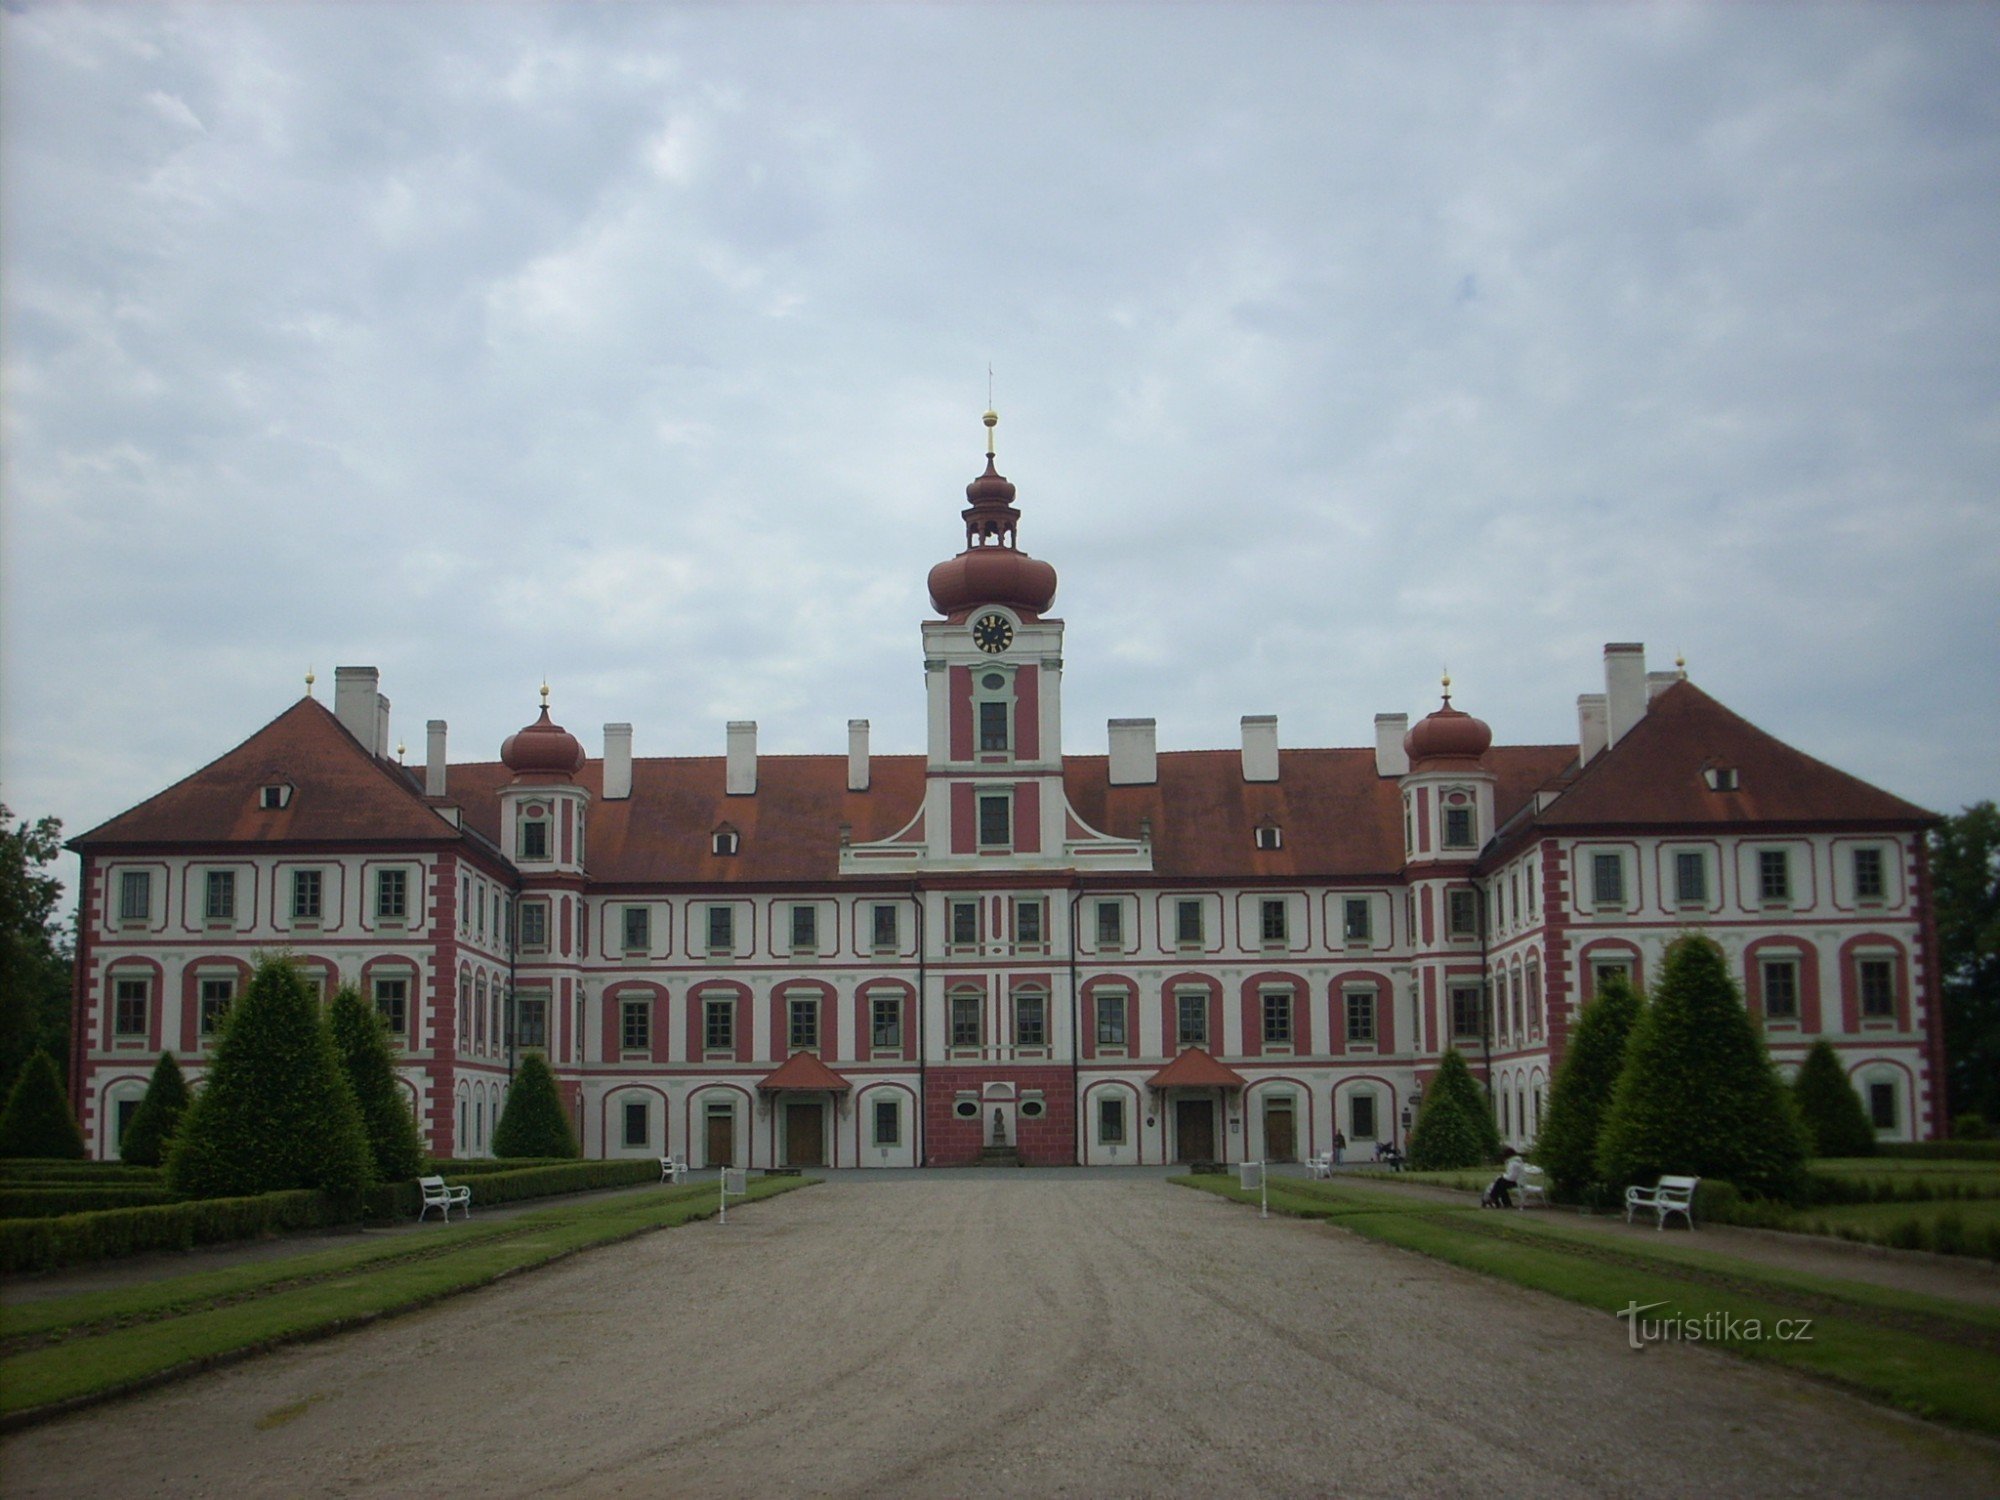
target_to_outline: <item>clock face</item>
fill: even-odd
[[[1005,652],[1012,643],[1014,636],[1013,625],[1004,617],[994,612],[981,617],[974,625],[972,632],[973,641],[979,649],[990,654]]]

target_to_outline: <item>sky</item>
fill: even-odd
[[[1755,723],[1847,771],[1945,813],[2000,790],[2000,6],[1968,5],[5,4],[0,42],[0,800],[80,834],[224,753],[342,665],[376,665],[414,762],[429,718],[448,720],[454,760],[491,760],[550,685],[554,715],[598,755],[605,721],[632,722],[637,755],[721,754],[726,720],[757,719],[762,751],[845,753],[847,719],[869,718],[877,752],[922,750],[925,571],[963,547],[963,487],[982,468],[990,366],[1001,470],[1019,485],[1022,548],[1059,568],[1068,750],[1102,752],[1107,717],[1156,717],[1161,749],[1235,746],[1241,715],[1276,712],[1284,746],[1372,744],[1375,713],[1429,711],[1441,670],[1502,743],[1574,740],[1577,694],[1602,690],[1602,644],[1633,639]]]

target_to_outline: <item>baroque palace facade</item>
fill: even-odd
[[[82,891],[72,1095],[94,1153],[108,1158],[160,1052],[171,1049],[197,1080],[217,1025],[262,952],[288,951],[317,986],[358,983],[389,1022],[420,1126],[437,1156],[484,1155],[520,1053],[546,1052],[590,1156],[681,1154],[695,1166],[1233,1161],[1400,1144],[1443,1050],[1455,1044],[1489,1083],[1504,1137],[1531,1143],[1569,1028],[1609,970],[1646,982],[1671,938],[1696,927],[1721,942],[1782,1067],[1822,1036],[1837,1046],[1880,1132],[1901,1139],[1941,1133],[1943,1063],[1924,833],[1932,815],[1775,741],[1676,673],[1648,673],[1639,645],[1605,647],[1603,691],[1580,696],[1577,743],[1503,746],[1448,698],[1429,716],[1377,715],[1372,747],[1281,750],[1275,717],[1244,717],[1240,749],[1161,753],[1151,720],[1112,720],[1108,755],[1064,754],[1055,569],[1018,549],[1015,487],[995,471],[990,441],[986,471],[967,487],[966,550],[933,569],[923,639],[929,741],[924,755],[871,755],[866,721],[851,722],[846,756],[758,756],[754,723],[730,723],[722,758],[635,759],[630,725],[606,725],[599,759],[542,711],[488,762],[449,764],[438,720],[421,770],[389,758],[388,704],[373,668],[339,668],[332,711],[309,695],[194,775],[77,839]]]

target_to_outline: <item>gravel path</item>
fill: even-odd
[[[0,1452],[0,1481],[8,1495],[527,1495],[1480,1494],[1993,1494],[2000,1491],[2000,1446],[1949,1434],[1814,1385],[1689,1347],[1629,1350],[1616,1320],[1304,1222],[1273,1218],[1148,1180],[954,1178],[819,1187],[568,1261],[406,1319],[272,1356],[17,1435]]]

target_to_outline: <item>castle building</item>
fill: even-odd
[[[1675,672],[1648,673],[1640,645],[1605,647],[1603,690],[1580,697],[1577,743],[1505,746],[1449,699],[1418,722],[1384,713],[1363,748],[1281,749],[1275,717],[1244,717],[1240,749],[1160,752],[1152,720],[1111,720],[1108,754],[1065,754],[1056,570],[1019,549],[1016,488],[996,471],[989,438],[986,470],[967,487],[965,550],[932,569],[922,638],[928,729],[924,755],[873,755],[866,721],[851,721],[846,755],[759,756],[754,723],[729,723],[722,757],[636,759],[630,724],[606,724],[599,758],[553,721],[548,704],[489,761],[449,764],[444,722],[431,721],[422,771],[389,757],[389,706],[374,668],[340,667],[331,711],[309,694],[210,765],[70,843],[83,862],[72,1096],[95,1155],[110,1158],[160,1052],[171,1049],[194,1077],[259,953],[285,950],[320,990],[357,983],[387,1019],[425,1138],[437,1156],[485,1155],[514,1069],[527,1048],[549,1056],[589,1156],[682,1155],[697,1167],[1274,1160],[1400,1144],[1444,1050],[1455,1045],[1488,1083],[1503,1137],[1532,1142],[1570,1029],[1607,972],[1647,983],[1668,941],[1695,928],[1720,942],[1782,1068],[1822,1037],[1834,1043],[1885,1138],[1932,1138],[1943,1131],[1941,1018],[1924,833],[1933,815],[1779,743]]]

